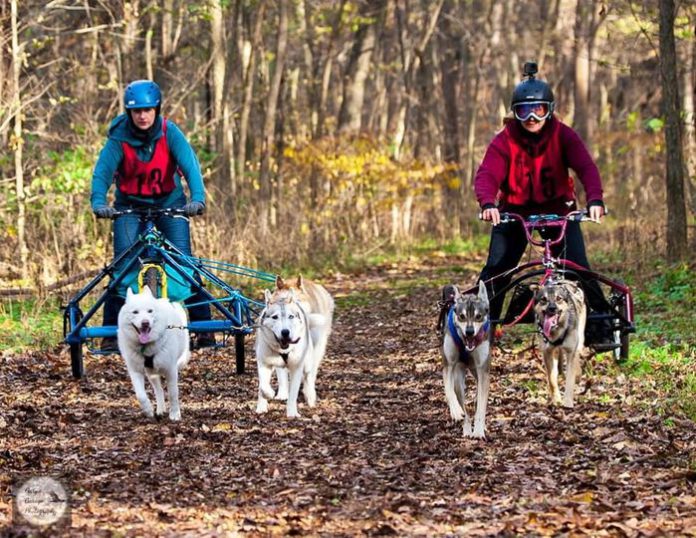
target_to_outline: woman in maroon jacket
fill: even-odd
[[[512,111],[514,116],[495,137],[488,148],[474,179],[475,192],[482,211],[482,219],[493,224],[488,258],[480,276],[480,280],[487,280],[515,267],[519,262],[527,246],[527,241],[521,223],[500,223],[500,212],[514,212],[524,216],[543,213],[566,214],[578,208],[573,180],[568,169],[574,170],[585,191],[590,218],[599,222],[605,213],[602,185],[597,167],[578,134],[554,116],[554,97],[549,84],[534,77],[537,71],[536,64],[529,62],[524,65],[524,80],[515,87],[512,98]],[[563,257],[589,269],[582,233],[578,222],[570,221],[567,227],[566,240],[556,248],[554,255]],[[590,306],[595,311],[607,310],[607,304],[597,282],[585,282],[583,286]],[[598,350],[612,347],[611,328],[606,324],[601,331],[589,330],[586,335],[589,342]],[[491,319],[500,319],[503,302],[503,295],[491,300]],[[491,297],[509,282],[510,278],[500,278],[487,289]]]

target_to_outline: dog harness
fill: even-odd
[[[465,361],[469,358],[470,354],[465,343],[455,325],[454,320],[454,314],[455,306],[453,305],[450,309],[447,318],[447,327],[459,351],[460,360]],[[466,339],[472,350],[479,346],[483,341],[487,339],[490,327],[490,321],[488,318],[474,337],[470,339]]]

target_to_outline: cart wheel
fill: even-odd
[[[77,344],[70,344],[70,348],[71,366],[72,374],[74,378],[79,379],[83,377],[84,375],[83,348],[81,343]]]
[[[149,287],[154,297],[159,297],[158,287],[159,277],[159,273],[158,269],[154,267],[149,267],[146,271],[143,278],[143,284],[148,287]]]
[[[84,376],[84,370],[82,346],[82,342],[69,344],[71,361],[71,370],[74,378],[79,379]],[[74,314],[76,324],[84,317],[82,311],[75,305],[70,305],[65,309],[63,323],[63,336],[65,337],[73,330],[72,319]]]
[[[245,370],[245,333],[236,333],[234,339],[235,337],[235,346],[236,368],[236,374],[244,374]]]
[[[617,321],[617,326],[613,333],[615,343],[620,345],[612,351],[616,362],[625,362],[629,357],[629,333],[622,328],[620,321]],[[625,295],[618,295],[614,298],[619,301],[617,308],[617,313],[625,319],[627,312]],[[623,281],[618,280],[617,282],[623,285]]]

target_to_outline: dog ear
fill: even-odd
[[[131,287],[129,286],[127,287],[126,300],[127,300],[131,298],[134,294]]]
[[[479,282],[479,289],[478,294],[479,298],[483,301],[488,301],[488,296],[487,289],[483,281],[481,279]]]
[[[276,289],[279,290],[283,289],[287,287],[284,281],[280,275],[277,275],[276,277],[275,286],[276,284]]]
[[[272,297],[272,293],[270,290],[266,289],[265,288],[264,293],[265,302],[267,305],[270,301]]]
[[[146,285],[141,289],[141,293],[151,297],[153,296],[150,287]]]

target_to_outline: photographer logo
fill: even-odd
[[[17,513],[23,520],[32,525],[39,526],[48,526],[60,521],[66,514],[68,507],[68,495],[64,487],[59,481],[47,476],[40,476],[24,481],[16,491],[15,504]]]

